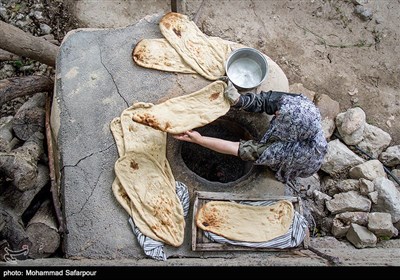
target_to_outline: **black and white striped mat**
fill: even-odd
[[[212,241],[219,243],[235,245],[258,248],[277,248],[281,249],[292,248],[299,246],[303,241],[306,235],[306,231],[308,226],[306,219],[299,213],[295,210],[293,221],[288,231],[288,232],[269,241],[265,242],[247,242],[231,240],[207,231],[204,232],[206,237]],[[276,201],[262,201],[252,202],[244,201],[238,203],[244,204],[260,206],[267,206],[276,203]]]
[[[298,247],[303,241],[305,237],[308,224],[305,218],[295,210],[293,221],[287,233],[266,242],[247,242],[230,240],[223,237],[207,231],[204,232],[206,237],[213,241],[213,242],[257,248],[277,248],[282,249]],[[145,236],[140,231],[135,225],[131,217],[130,216],[129,222],[137,239],[145,254],[150,257],[156,260],[165,261],[167,257],[164,251],[164,243]],[[187,186],[184,183],[176,181],[176,192],[183,207],[184,215],[186,217],[188,213],[190,204],[190,200]],[[251,205],[266,206],[276,203],[276,201],[260,201],[254,202],[243,201],[238,203]]]
[[[167,259],[166,255],[164,251],[164,243],[153,239],[146,236],[138,229],[134,223],[133,219],[130,216],[129,220],[128,220],[131,226],[134,233],[135,234],[140,245],[143,249],[145,254],[153,259],[163,261]],[[188,213],[190,204],[190,200],[187,186],[181,182],[176,181],[176,192],[181,203],[183,208],[184,216],[185,218]]]

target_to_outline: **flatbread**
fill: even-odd
[[[120,118],[121,120],[121,129],[122,129],[125,152],[145,152],[149,153],[156,159],[158,163],[162,164],[166,159],[166,144],[167,134],[159,130],[156,130],[148,126],[133,121],[133,117],[136,113],[138,109],[140,112],[142,108],[135,109],[135,108],[131,106],[123,111]]]
[[[189,73],[193,74],[197,72],[187,64],[166,39],[162,38],[163,39],[143,39],[138,42],[133,51],[132,56],[134,61],[139,65],[146,68],[150,68],[168,72]]]
[[[140,66],[164,71],[180,73],[197,73],[210,80],[215,80],[222,76],[226,75],[225,70],[225,62],[232,51],[239,48],[243,48],[247,46],[217,37],[205,36],[193,21],[189,21],[188,17],[182,14],[172,12],[165,15],[160,21],[159,26],[164,38],[148,39],[144,39],[138,42],[132,53],[133,59]],[[268,78],[260,85],[259,90],[264,91],[274,90],[277,91],[289,91],[289,83],[287,78],[282,69],[270,58],[264,54],[268,62]]]
[[[165,38],[158,38],[154,39],[143,39],[138,42],[133,50],[132,55],[134,62],[143,67],[152,69],[156,69],[161,71],[191,74],[199,74],[190,65],[186,63],[182,57]],[[220,45],[224,52],[229,53],[231,52],[231,44],[227,41],[225,41],[218,37],[209,37],[210,42],[215,46]]]
[[[114,196],[120,204],[134,220],[135,224],[145,236],[147,236],[155,240],[162,241],[151,229],[139,214],[139,213],[130,199],[127,193],[120,182],[117,176],[112,183],[112,189]],[[124,139],[120,117],[116,117],[111,121],[110,126],[117,148],[119,156],[121,157],[125,155]]]
[[[138,227],[142,234],[153,239],[158,241],[163,242],[163,240],[155,234],[148,224],[142,218],[132,202],[129,197],[127,193],[120,182],[118,178],[115,178],[112,185],[112,191],[114,196],[127,213],[131,216],[137,228]]]
[[[219,81],[215,81],[200,90],[187,95],[176,97],[159,104],[141,108],[135,108],[133,112],[132,119],[136,122],[149,126],[155,129],[174,134],[178,134],[207,124],[226,114],[230,110],[230,105],[228,100],[224,98],[224,91],[226,87],[226,83]],[[133,107],[137,106],[134,103]]]
[[[211,232],[231,240],[251,242],[265,242],[271,240],[288,232],[294,216],[294,209],[292,203],[286,200],[281,200],[272,205],[266,206],[261,206],[245,205],[234,202],[224,201],[211,201],[202,206],[197,213],[196,218],[196,225],[203,230]]]
[[[120,204],[134,220],[135,224],[144,235],[158,241],[164,242],[174,246],[179,246],[183,241],[184,229],[185,223],[183,213],[183,209],[175,190],[175,181],[168,161],[166,157],[166,134],[162,132],[132,121],[130,110],[125,110],[120,117],[115,118],[110,122],[110,127],[116,143],[118,152],[120,157],[115,166],[116,177],[112,185],[112,190],[115,197]],[[170,210],[166,217],[156,215],[150,219],[151,211],[147,205],[148,201],[156,200],[161,199],[165,201],[170,201]],[[143,174],[126,170],[125,166],[132,158],[137,159],[143,156],[143,152],[148,154],[143,161],[154,161],[147,164],[148,170]],[[155,184],[154,175],[158,178],[158,183],[163,186],[151,192],[147,192],[148,186],[144,183]],[[162,224],[165,220],[170,221],[169,226],[163,228],[157,225]],[[133,187],[129,182],[135,182]],[[153,174],[152,178],[147,172]],[[145,198],[141,197],[146,193]]]
[[[223,43],[222,39],[217,43],[202,32],[193,21],[189,20],[188,16],[178,13],[170,12],[163,16],[159,23],[160,31],[167,40],[176,51],[189,66],[202,76],[210,80],[215,80],[225,75],[225,62],[228,56],[231,51],[229,45]]]
[[[136,46],[133,53],[134,61],[140,66],[164,71],[180,73],[198,73],[189,66],[169,43],[166,39],[143,39]],[[283,71],[271,58],[264,54],[263,54],[269,64],[267,78],[259,87],[259,91],[268,91],[270,90],[288,92],[289,90],[289,83],[287,78]],[[233,51],[240,48],[249,47],[244,45],[221,39],[217,37],[209,37],[209,39],[215,43],[212,44],[224,44]],[[151,55],[140,55],[135,59],[135,52],[140,50],[146,47],[146,51],[151,53]],[[156,46],[158,45],[157,41],[164,42],[157,47]],[[148,44],[148,47],[141,45],[143,44]],[[161,63],[158,61],[164,61],[166,62]],[[155,40],[155,42],[151,41]]]
[[[120,117],[116,117],[111,121],[110,125],[110,129],[116,143],[118,154],[119,156],[123,156],[125,153],[125,149],[123,133],[121,123],[121,119]]]
[[[130,152],[116,161],[115,166],[115,172],[122,186],[133,205],[132,208],[140,218],[139,220],[145,222],[154,234],[160,239],[166,243],[173,246],[178,247],[183,243],[185,222],[184,218],[183,209],[175,190],[175,181],[171,181],[168,175],[165,174],[164,167],[157,162],[154,157],[149,154],[145,153]],[[138,224],[139,229],[142,231],[141,225]],[[142,234],[149,234],[146,231]]]

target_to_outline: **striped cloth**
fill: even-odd
[[[299,213],[295,210],[293,221],[287,233],[271,240],[266,242],[248,242],[231,240],[210,232],[208,231],[204,231],[206,237],[212,241],[218,243],[235,245],[258,248],[275,248],[282,249],[293,248],[299,246],[303,241],[306,235],[306,231],[308,224],[305,218]],[[265,206],[270,205],[275,203],[277,201],[259,201],[255,202],[243,201],[238,203],[260,206]]]
[[[153,259],[161,261],[166,261],[167,257],[164,251],[164,243],[153,239],[146,236],[138,229],[134,223],[133,219],[130,217],[128,221],[131,226],[134,233],[137,239],[145,254]],[[189,194],[187,186],[184,183],[176,181],[176,192],[179,199],[182,205],[185,218],[187,215],[189,210],[190,202]]]

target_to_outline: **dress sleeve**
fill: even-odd
[[[280,98],[284,95],[298,96],[300,94],[289,93],[285,92],[271,91],[266,92],[262,91],[258,94],[252,93],[247,93],[240,96],[238,101],[233,107],[242,109],[249,112],[257,112],[262,113],[264,112],[270,115],[276,114],[274,113],[279,110],[279,102]]]
[[[238,154],[239,158],[245,161],[256,161],[261,155],[268,146],[270,146],[270,143],[261,143],[257,141],[253,140],[240,140]]]

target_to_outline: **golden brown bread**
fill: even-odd
[[[194,69],[189,66],[169,43],[166,39],[143,39],[138,42],[133,51],[132,55],[135,62],[139,65],[143,67],[155,69],[163,71],[171,72],[188,73],[197,73]]]
[[[165,167],[161,165],[150,155],[146,153],[135,153],[131,152],[119,158],[115,164],[115,172],[133,207],[129,208],[137,214],[135,222],[139,220],[147,225],[148,227],[141,228],[140,224],[137,225],[143,234],[152,237],[152,233],[167,244],[177,247],[183,243],[185,222],[183,214],[183,209],[175,190],[175,181],[171,180],[171,176],[164,171]],[[149,228],[152,232],[148,232]]]
[[[293,220],[294,214],[294,209],[292,203],[286,200],[280,200],[272,205],[266,206],[260,206],[246,205],[228,201],[211,201],[202,206],[198,211],[196,215],[196,225],[203,230],[211,232],[231,240],[251,242],[266,242],[284,234],[288,231]]]
[[[149,126],[155,129],[174,134],[178,134],[199,127],[203,126],[226,114],[230,108],[230,104],[224,97],[224,91],[226,87],[225,83],[221,81],[216,81],[203,88],[190,94],[170,99],[162,103],[154,105],[147,103],[143,104],[134,104],[132,111],[132,119],[136,122]]]
[[[225,66],[224,64],[231,50],[229,45],[224,43],[223,40],[217,37],[210,38],[200,30],[194,22],[189,20],[188,16],[178,13],[170,12],[163,16],[159,23],[160,31],[167,40],[176,51],[189,66],[202,76],[210,80],[215,80],[224,75],[225,75]]]
[[[112,191],[117,200],[133,219],[135,224],[144,235],[156,240],[178,247],[183,243],[185,222],[183,214],[183,209],[175,190],[175,181],[170,167],[166,157],[166,133],[151,128],[132,121],[131,112],[127,109],[118,117],[111,121],[110,127],[114,137],[120,157],[115,164],[116,177],[112,185]]]

